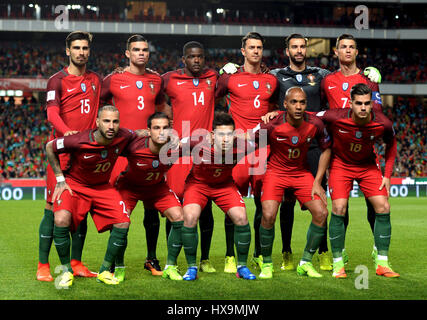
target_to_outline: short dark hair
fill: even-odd
[[[304,39],[307,46],[308,40],[308,39],[302,35],[300,34],[295,33],[293,34],[292,34],[285,38],[285,47],[288,48],[289,48],[289,46],[290,40],[295,39]]]
[[[213,125],[213,129],[216,129],[216,127],[221,126],[229,126],[227,125],[233,126],[233,130],[235,128],[235,124],[234,120],[230,114],[222,111],[216,111],[214,115]]]
[[[74,31],[67,35],[65,42],[66,44],[66,48],[70,48],[71,47],[71,43],[76,40],[87,40],[90,47],[91,41],[92,43],[93,36],[91,33],[83,31]]]
[[[242,48],[244,48],[248,39],[254,39],[261,40],[261,41],[264,46],[265,40],[265,38],[260,34],[256,32],[248,32],[242,39]]]
[[[98,109],[97,118],[99,118],[102,112],[105,111],[119,112],[119,111],[115,106],[111,105],[105,105],[103,106]]]
[[[185,58],[187,50],[190,49],[195,48],[199,48],[204,51],[204,47],[200,42],[194,41],[189,41],[191,42],[187,42],[183,47],[183,55]]]
[[[148,119],[147,120],[147,127],[150,128],[151,128],[152,122],[152,120],[157,119],[167,119],[168,121],[169,126],[170,124],[170,120],[166,113],[158,111],[150,115]]]
[[[126,49],[129,50],[131,42],[148,42],[146,38],[143,36],[139,34],[135,34],[131,36],[130,36],[127,41],[126,44]]]
[[[357,95],[364,95],[369,94],[371,97],[372,99],[372,91],[370,87],[364,83],[359,83],[355,85],[351,88],[351,90],[350,95],[352,100],[354,100],[354,96]]]
[[[336,41],[336,47],[338,50],[339,41],[346,39],[351,40],[353,40],[355,43],[357,49],[357,42],[354,36],[350,34],[343,34],[339,36]]]

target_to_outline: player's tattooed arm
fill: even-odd
[[[52,198],[52,202],[55,202],[55,200],[59,199],[63,191],[68,190],[72,196],[72,194],[73,194],[71,189],[66,182],[62,171],[60,166],[60,162],[58,157],[56,153],[54,152],[53,147],[53,141],[51,141],[47,143],[46,148],[46,153],[48,161],[51,166],[54,173],[56,177],[57,182]]]

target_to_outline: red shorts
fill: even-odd
[[[202,183],[192,182],[188,182],[185,187],[184,201],[183,206],[195,203],[200,205],[202,209],[206,206],[208,200],[213,200],[216,204],[224,213],[228,213],[229,210],[234,207],[245,207],[245,204],[241,194],[233,182],[212,186],[207,185]]]
[[[261,196],[262,183],[263,177],[265,173],[268,154],[269,152],[269,148],[263,148],[256,150],[239,161],[233,169],[232,174],[233,179],[240,192],[245,195],[248,193],[249,184],[251,187],[252,193],[256,196]]]
[[[47,190],[46,195],[46,202],[52,204],[52,199],[53,193],[57,183],[55,174],[50,164],[48,163],[46,171],[46,186]],[[68,154],[60,154],[59,156],[61,169],[64,171],[69,161],[70,155]]]
[[[124,180],[125,179],[119,179],[116,187],[126,204],[126,207],[130,215],[131,214],[139,200],[143,201],[144,208],[149,209],[155,208],[162,213],[168,209],[177,206],[181,207],[181,203],[176,195],[168,186],[165,182],[138,188],[133,187],[129,188]]]
[[[300,171],[294,174],[290,175],[289,172],[279,172],[272,170],[267,170],[267,171],[264,177],[262,189],[261,201],[272,200],[282,202],[283,197],[285,190],[292,190],[301,207],[307,202],[313,200],[311,194],[314,178],[312,174],[308,170]],[[321,199],[316,194],[314,199]]]
[[[334,166],[332,163],[329,173],[329,178],[328,182],[329,186],[329,191],[332,200],[339,199],[348,199],[350,191],[353,189],[353,181],[356,180],[365,197],[368,198],[372,196],[379,196],[377,195],[387,196],[387,192],[386,188],[379,190],[380,184],[381,186],[383,176],[379,168],[375,164],[362,166],[354,166],[346,164],[345,168],[340,166]]]
[[[186,179],[191,170],[193,162],[191,157],[180,157],[178,163],[173,164],[171,168],[167,171],[167,183],[170,189],[172,189],[174,193],[178,196],[178,198],[182,200],[184,196],[184,192],[185,184]]]
[[[112,186],[114,186],[121,172],[123,172],[126,168],[128,164],[128,161],[126,157],[119,156],[113,168],[109,181]]]
[[[73,191],[73,196],[67,191],[62,192],[60,199],[54,202],[54,212],[61,210],[66,210],[72,213],[72,223],[70,227],[72,232],[75,231],[88,212],[90,212],[98,232],[103,232],[112,228],[114,224],[119,223],[130,222],[129,216],[125,204],[119,192],[110,185],[106,184],[89,187],[74,182],[70,179],[66,178],[67,183]]]

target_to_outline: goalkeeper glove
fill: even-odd
[[[221,76],[224,72],[228,74],[233,74],[237,72],[237,67],[238,69],[239,65],[229,62],[220,69],[219,73]]]
[[[368,67],[364,69],[364,75],[368,77],[369,79],[370,80],[375,83],[381,83],[381,75],[378,69],[374,67]]]

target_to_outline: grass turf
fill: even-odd
[[[281,245],[280,228],[277,220],[273,257],[275,271],[273,279],[249,281],[238,279],[235,275],[223,273],[225,248],[224,221],[222,212],[214,205],[215,226],[211,249],[210,258],[218,272],[214,274],[206,274],[199,272],[199,280],[192,282],[177,282],[152,276],[143,267],[146,251],[142,204],[138,204],[133,214],[126,257],[126,280],[118,286],[109,286],[95,282],[94,278],[75,278],[73,287],[67,290],[56,290],[54,283],[40,282],[35,279],[38,256],[38,228],[43,213],[44,201],[1,201],[0,248],[0,300],[87,300],[96,299],[119,300],[273,300],[391,300],[398,299],[423,300],[427,299],[427,276],[425,271],[427,246],[426,236],[427,232],[425,209],[427,205],[427,197],[422,198],[391,198],[392,226],[392,238],[390,254],[392,266],[402,276],[397,279],[388,279],[376,276],[370,255],[372,250],[373,239],[366,217],[366,208],[363,198],[350,198],[350,223],[346,238],[346,248],[350,258],[349,263],[346,268],[349,277],[345,279],[333,279],[330,272],[321,271],[324,277],[320,279],[314,279],[298,276],[295,271],[281,271]],[[88,223],[88,232],[83,253],[83,261],[92,271],[97,271],[104,256],[109,233],[98,234],[90,217]],[[296,207],[292,245],[295,263],[299,260],[305,245],[306,231],[310,221],[310,215]],[[157,250],[159,259],[164,267],[166,252],[165,219],[161,219],[161,227]],[[359,264],[368,268],[368,289],[357,289],[355,284],[360,282],[360,275],[354,271]],[[51,273],[56,278],[55,270],[59,263],[56,250],[52,245],[50,257]],[[254,209],[253,200],[246,199],[248,214],[252,230]],[[186,269],[185,255],[182,249],[178,262],[182,275]],[[258,276],[259,272],[249,265],[252,271]],[[318,270],[318,263],[315,255],[314,264]],[[254,247],[252,242],[250,252],[251,257]]]

